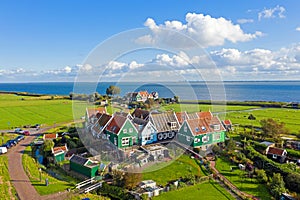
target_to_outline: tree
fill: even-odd
[[[126,172],[124,176],[124,184],[126,188],[131,190],[132,189],[136,187],[142,180],[142,173],[134,173]]]
[[[110,85],[106,90],[106,94],[109,95],[113,96],[117,94],[120,94],[120,88],[116,86]]]
[[[179,103],[179,97],[178,96],[174,96],[174,101],[175,103]]]
[[[288,176],[285,177],[287,188],[288,186],[289,190],[291,190],[295,192],[300,193],[300,175],[296,173],[289,173]]]
[[[113,170],[112,173],[113,181],[113,185],[122,187],[123,185],[124,187],[124,172],[119,170]]]
[[[230,139],[227,144],[227,149],[228,151],[232,151],[235,150],[236,145],[234,140],[231,138]]]
[[[285,192],[286,192],[285,185],[285,184],[282,177],[280,173],[274,173],[269,185],[270,187],[270,191],[273,196],[277,199],[279,199],[280,195]]]
[[[255,172],[257,176],[258,181],[261,183],[266,183],[268,180],[268,178],[265,172],[266,171],[262,169],[260,170],[256,170]]]
[[[260,121],[260,122],[262,129],[262,139],[263,139],[267,137],[275,138],[279,138],[280,134],[288,134],[288,130],[285,128],[285,124],[283,122],[279,123],[274,120],[275,119],[267,118],[269,119],[264,119]]]

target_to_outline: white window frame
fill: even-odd
[[[129,128],[129,133],[132,133],[133,132],[133,128]]]
[[[130,141],[130,137],[123,137],[121,141],[122,146],[128,146]]]
[[[176,127],[176,122],[170,122],[171,126],[171,129],[175,129]]]
[[[210,136],[206,135],[204,136],[203,136],[201,140],[202,140],[203,143],[205,143],[209,142],[209,137]]]
[[[123,133],[126,134],[127,133],[127,129],[123,129]]]
[[[274,153],[272,157],[274,158],[272,159],[277,159],[277,155],[275,154]]]
[[[213,139],[216,140],[220,140],[221,138],[221,133],[216,133],[214,134],[213,135]]]
[[[187,132],[187,125],[185,125],[184,128],[184,132]]]

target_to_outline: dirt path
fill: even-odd
[[[11,181],[13,184],[17,192],[19,199],[24,200],[38,200],[55,199],[57,200],[64,199],[68,196],[68,192],[61,192],[54,194],[43,196],[39,195],[38,193],[32,185],[24,169],[23,170],[22,159],[23,151],[25,150],[26,146],[30,145],[30,143],[34,140],[36,136],[54,127],[55,126],[49,126],[39,130],[40,131],[33,131],[31,135],[30,136],[26,136],[24,140],[8,151],[8,168],[10,176]]]

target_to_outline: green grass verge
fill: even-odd
[[[197,199],[214,200],[218,199],[219,200],[232,200],[236,199],[232,197],[230,193],[229,193],[223,188],[218,184],[212,181],[210,182],[206,182],[194,185],[195,186],[190,186],[182,188],[177,190],[164,193],[163,193],[159,196],[152,198],[155,200],[161,200],[178,199],[193,200]]]
[[[3,138],[0,134],[0,143],[1,145],[5,143],[9,140],[14,139],[18,136],[18,134],[8,133],[4,133]]]
[[[180,177],[184,177],[190,174],[198,175],[199,176],[203,175],[199,166],[196,162],[196,161],[192,159],[188,156],[186,155],[182,155],[181,157],[174,161],[170,161],[165,163],[160,163],[156,165],[150,167],[144,170],[143,176],[143,180],[153,180],[157,182],[157,184],[165,185],[170,181],[179,179]]]
[[[87,198],[91,200],[110,200],[110,198],[94,194],[86,193],[88,194],[77,194],[71,195],[67,198],[64,200],[81,200]]]
[[[15,189],[10,181],[10,178],[8,170],[8,159],[6,155],[0,155],[0,198],[1,200],[8,199],[6,200],[12,199],[16,199],[15,196],[16,192]]]
[[[75,185],[76,181],[75,183],[71,178],[66,181],[61,181],[47,174],[46,172],[42,171],[41,178],[41,182],[40,179],[40,174],[39,170],[40,166],[36,161],[36,160],[29,155],[31,151],[31,147],[29,146],[25,148],[25,152],[22,157],[22,160],[24,169],[28,176],[32,184],[40,195],[46,195],[55,193],[66,190],[67,188],[71,188]],[[49,182],[48,186],[45,185],[45,179],[48,178]]]
[[[226,177],[229,181],[242,191],[260,198],[262,200],[267,200],[271,199],[271,197],[266,186],[262,184],[258,183],[258,181],[254,178],[252,179],[247,177],[247,172],[246,172],[242,170],[236,169],[232,172],[231,171],[231,166],[237,166],[234,164],[230,164],[232,163],[225,158],[221,157],[217,159],[216,163],[216,167],[220,173]]]

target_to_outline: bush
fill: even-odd
[[[260,170],[256,170],[255,172],[257,176],[258,181],[261,183],[266,183],[268,180],[268,178],[265,172],[266,171],[262,169]]]

